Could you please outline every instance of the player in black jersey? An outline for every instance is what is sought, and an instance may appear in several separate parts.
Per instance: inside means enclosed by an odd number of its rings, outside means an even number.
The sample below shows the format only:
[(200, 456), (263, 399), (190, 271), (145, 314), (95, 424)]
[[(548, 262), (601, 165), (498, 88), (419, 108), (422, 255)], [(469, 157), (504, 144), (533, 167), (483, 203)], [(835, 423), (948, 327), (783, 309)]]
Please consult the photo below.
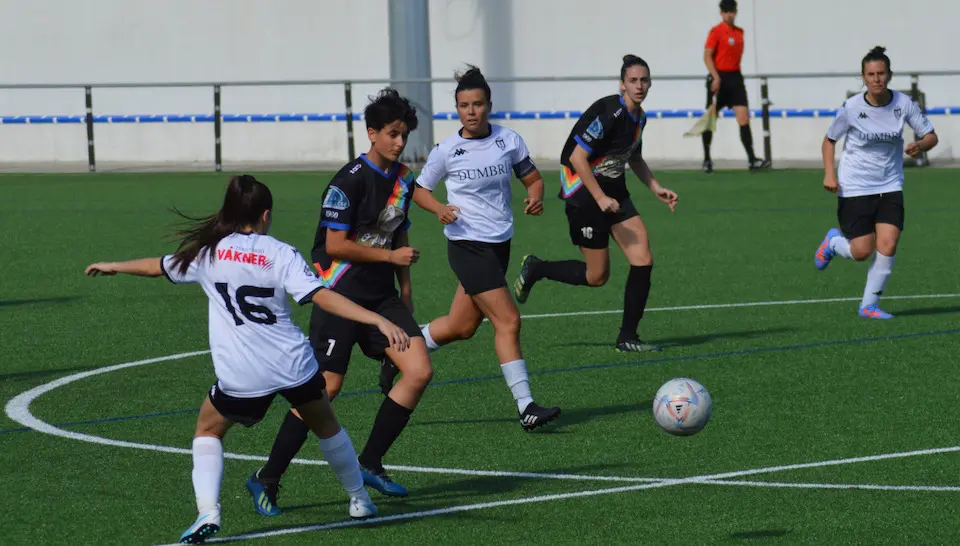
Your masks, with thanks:
[(524, 256), (519, 276), (514, 285), (515, 294), (520, 304), (526, 301), (533, 285), (542, 278), (573, 285), (602, 286), (609, 278), (609, 240), (612, 235), (630, 263), (624, 298), (624, 310), (620, 332), (615, 345), (617, 350), (636, 352), (660, 350), (659, 346), (641, 341), (636, 331), (648, 298), (653, 261), (646, 228), (630, 198), (625, 181), (625, 165), (629, 166), (654, 195), (673, 211), (678, 201), (677, 194), (659, 184), (641, 154), (643, 130), (647, 120), (641, 105), (652, 85), (648, 63), (636, 56), (627, 54), (623, 59), (620, 75), (621, 94), (601, 98), (583, 113), (570, 133), (561, 156), (561, 198), (565, 200), (571, 240), (583, 253), (585, 260), (545, 261), (533, 255)]
[[(322, 209), (312, 254), (317, 270), (327, 288), (370, 310), (378, 312), (410, 335), (410, 348), (402, 353), (392, 349), (385, 337), (374, 328), (341, 318), (314, 306), (310, 327), (310, 340), (327, 384), (327, 390), (331, 400), (340, 392), (353, 346), (357, 344), (366, 356), (379, 361), (386, 356), (401, 370), (402, 376), (381, 405), (365, 448), (358, 457), (365, 484), (388, 496), (406, 496), (407, 490), (386, 475), (381, 459), (403, 430), (431, 379), (433, 372), (425, 343), (412, 313), (412, 296), (409, 266), (417, 262), (420, 251), (409, 246), (407, 218), (414, 188), (414, 175), (410, 169), (397, 161), (417, 123), (415, 109), (393, 89), (384, 89), (364, 110), (371, 151), (344, 166), (334, 177), (323, 194)], [(306, 439), (307, 427), (292, 410), (281, 425), (267, 464), (247, 480), (247, 487), (253, 497), (256, 510), (263, 515), (277, 515), (276, 496), (280, 478)], [(394, 275), (400, 287), (399, 295), (394, 284)]]

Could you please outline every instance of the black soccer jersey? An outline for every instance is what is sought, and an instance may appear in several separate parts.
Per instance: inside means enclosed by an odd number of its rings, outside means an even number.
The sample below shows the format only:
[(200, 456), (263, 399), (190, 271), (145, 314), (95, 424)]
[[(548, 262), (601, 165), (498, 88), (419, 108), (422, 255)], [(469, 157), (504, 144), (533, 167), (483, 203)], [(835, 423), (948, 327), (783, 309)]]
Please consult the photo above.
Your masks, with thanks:
[(570, 162), (570, 156), (578, 144), (586, 150), (595, 176), (605, 194), (619, 201), (628, 197), (624, 174), (627, 161), (635, 154), (640, 154), (643, 130), (646, 124), (646, 116), (642, 109), (638, 117), (632, 117), (621, 96), (612, 95), (597, 100), (581, 116), (573, 128), (562, 151), (561, 162), (561, 189), (559, 196), (571, 204), (584, 205), (594, 202), (588, 191), (582, 190), (583, 184)]
[(328, 256), (325, 248), (327, 229), (346, 231), (350, 240), (365, 246), (387, 249), (393, 248), (395, 234), (409, 227), (408, 215), (414, 187), (414, 173), (406, 166), (396, 161), (389, 172), (382, 172), (363, 155), (347, 164), (333, 178), (324, 193), (321, 215), (311, 255), (321, 279), (328, 288), (352, 299), (370, 301), (397, 295), (394, 281), (395, 265), (388, 263), (356, 263)]

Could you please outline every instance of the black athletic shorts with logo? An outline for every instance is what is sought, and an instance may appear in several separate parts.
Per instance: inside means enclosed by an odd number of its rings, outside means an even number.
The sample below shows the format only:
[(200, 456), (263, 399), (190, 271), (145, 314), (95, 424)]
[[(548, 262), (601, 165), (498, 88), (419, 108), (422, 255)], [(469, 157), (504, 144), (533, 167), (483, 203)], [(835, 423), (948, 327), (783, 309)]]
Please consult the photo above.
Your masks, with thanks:
[(232, 422), (241, 424), (247, 427), (253, 426), (262, 420), (277, 394), (282, 396), (295, 408), (310, 402), (323, 398), (326, 385), (323, 375), (318, 371), (306, 383), (263, 396), (252, 398), (244, 398), (231, 396), (221, 391), (215, 382), (209, 393), (208, 397), (216, 410), (227, 419)]
[(462, 240), (448, 240), (448, 263), (462, 285), (466, 294), (471, 296), (492, 290), (508, 286), (506, 279), (506, 272), (509, 264), (511, 244), (510, 240), (498, 243), (492, 243)]
[(631, 199), (628, 197), (619, 201), (619, 210), (615, 213), (603, 213), (594, 200), (587, 206), (578, 206), (568, 201), (566, 207), (571, 242), (576, 246), (592, 249), (605, 249), (609, 247), (610, 233), (612, 226), (639, 215)]
[[(717, 110), (719, 111), (725, 107), (744, 106), (748, 106), (747, 93), (745, 87), (744, 79), (741, 72), (718, 72), (720, 79), (720, 87), (717, 94)], [(709, 107), (713, 101), (713, 94), (710, 89), (713, 78), (708, 75), (706, 80), (707, 96), (706, 106)]]
[[(314, 304), (310, 324), (310, 341), (321, 370), (345, 375), (354, 345), (358, 345), (363, 353), (371, 359), (380, 360), (385, 354), (385, 349), (390, 346), (388, 339), (381, 333), (377, 327), (352, 321), (327, 312)], [(420, 328), (410, 311), (398, 296), (390, 296), (383, 299), (369, 301), (351, 300), (359, 305), (384, 317), (405, 331), (410, 338), (423, 337)]]
[(881, 223), (895, 225), (901, 232), (904, 228), (904, 204), (902, 191), (896, 191), (871, 195), (851, 197), (839, 197), (837, 213), (840, 228), (844, 236), (849, 239), (874, 233), (876, 224)]

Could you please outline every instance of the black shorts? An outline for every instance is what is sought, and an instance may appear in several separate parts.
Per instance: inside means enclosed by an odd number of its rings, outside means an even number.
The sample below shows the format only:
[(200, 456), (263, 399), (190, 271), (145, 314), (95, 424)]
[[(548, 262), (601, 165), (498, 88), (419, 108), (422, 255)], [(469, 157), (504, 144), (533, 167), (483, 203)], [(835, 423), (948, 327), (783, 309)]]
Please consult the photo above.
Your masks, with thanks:
[[(742, 73), (738, 72), (718, 72), (721, 81), (717, 96), (717, 110), (719, 111), (725, 107), (742, 106), (748, 106), (747, 94)], [(713, 78), (708, 75), (706, 80), (707, 96), (706, 106), (709, 107), (713, 100), (713, 95), (710, 88)]]
[(852, 197), (839, 197), (837, 213), (840, 228), (845, 237), (849, 239), (874, 233), (876, 224), (881, 223), (895, 225), (901, 232), (904, 228), (904, 204), (902, 191)]
[[(354, 345), (358, 345), (363, 353), (369, 358), (377, 360), (381, 359), (390, 345), (388, 340), (376, 327), (352, 321), (329, 313), (314, 304), (310, 324), (310, 341), (321, 370), (345, 375)], [(355, 303), (379, 314), (403, 329), (410, 338), (422, 337), (419, 325), (406, 305), (397, 296), (391, 296), (384, 299), (366, 302), (357, 300)]]
[(462, 285), (466, 294), (471, 296), (492, 290), (507, 287), (506, 274), (509, 262), (511, 245), (510, 240), (498, 243), (491, 243), (462, 240), (448, 240), (448, 263)]
[(216, 410), (228, 420), (249, 427), (255, 425), (263, 419), (276, 395), (280, 394), (295, 408), (315, 400), (323, 399), (326, 383), (322, 373), (318, 371), (311, 379), (301, 385), (263, 396), (252, 398), (242, 398), (229, 395), (220, 390), (215, 382), (209, 393), (208, 397)]
[(587, 206), (578, 206), (568, 202), (566, 206), (566, 211), (571, 241), (575, 246), (593, 249), (605, 249), (609, 247), (610, 231), (612, 226), (639, 215), (631, 199), (628, 197), (619, 201), (619, 211), (615, 213), (604, 213), (595, 202)]

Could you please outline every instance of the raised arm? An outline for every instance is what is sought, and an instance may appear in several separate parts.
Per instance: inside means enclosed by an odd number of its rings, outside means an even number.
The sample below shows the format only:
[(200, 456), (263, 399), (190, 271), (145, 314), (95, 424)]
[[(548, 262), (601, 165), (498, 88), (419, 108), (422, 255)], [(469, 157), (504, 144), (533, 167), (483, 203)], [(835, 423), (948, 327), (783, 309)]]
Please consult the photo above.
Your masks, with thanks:
[(156, 257), (152, 258), (143, 258), (119, 262), (99, 262), (89, 265), (85, 270), (85, 275), (90, 276), (94, 276), (103, 275), (108, 276), (115, 275), (119, 273), (138, 276), (151, 277), (158, 277), (162, 275), (161, 258)]

